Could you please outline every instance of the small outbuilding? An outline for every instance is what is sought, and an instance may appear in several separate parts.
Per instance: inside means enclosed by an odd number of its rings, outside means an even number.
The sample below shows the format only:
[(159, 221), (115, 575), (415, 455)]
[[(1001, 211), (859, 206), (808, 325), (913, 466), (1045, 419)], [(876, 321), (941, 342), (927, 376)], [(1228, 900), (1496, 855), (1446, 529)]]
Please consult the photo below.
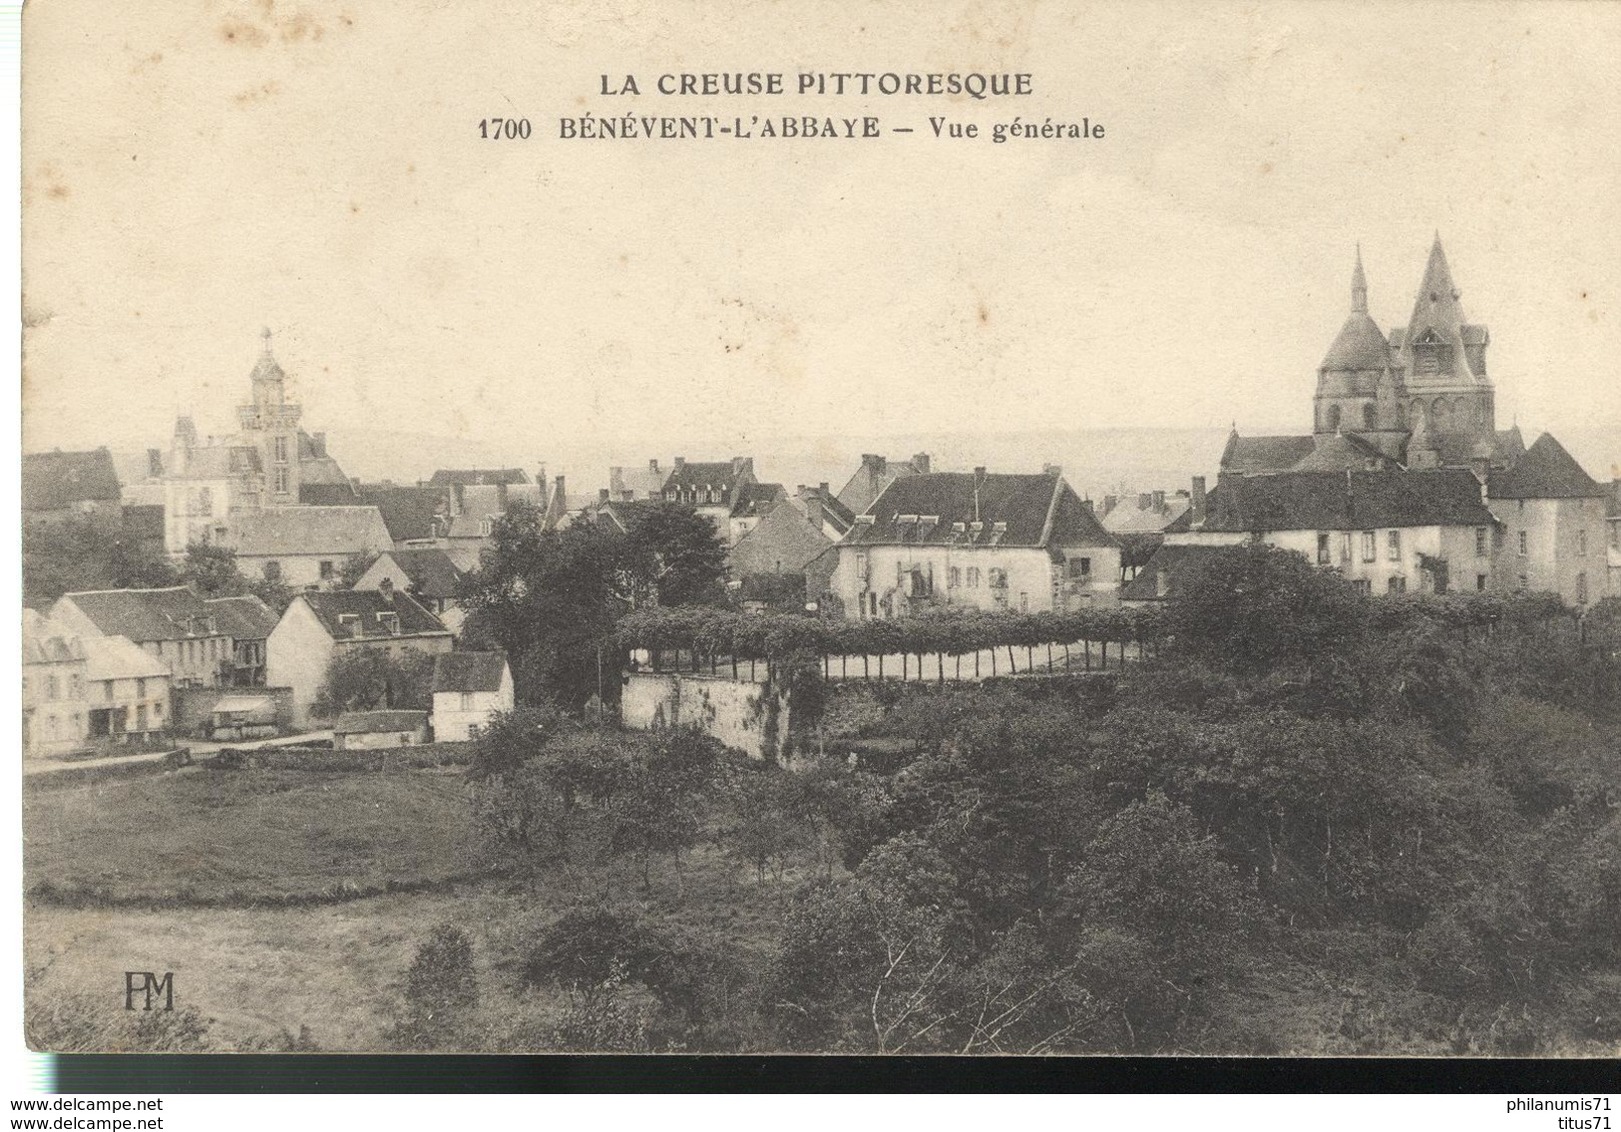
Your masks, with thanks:
[(514, 692), (511, 672), (504, 652), (446, 652), (435, 657), (433, 688), (433, 726), (436, 739), (442, 742), (457, 742), (475, 739), (497, 713), (511, 711), (514, 705)]
[(377, 710), (344, 713), (333, 727), (333, 748), (340, 750), (354, 750), (388, 748), (428, 743), (429, 714), (425, 711), (409, 710)]

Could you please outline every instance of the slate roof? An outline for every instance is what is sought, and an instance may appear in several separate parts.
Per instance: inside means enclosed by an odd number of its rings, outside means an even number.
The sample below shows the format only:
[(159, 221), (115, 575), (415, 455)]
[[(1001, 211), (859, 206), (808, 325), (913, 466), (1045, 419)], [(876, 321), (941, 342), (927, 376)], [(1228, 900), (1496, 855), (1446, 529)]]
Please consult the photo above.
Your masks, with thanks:
[(1113, 534), (1120, 535), (1131, 533), (1159, 533), (1189, 509), (1190, 501), (1186, 495), (1171, 494), (1165, 496), (1161, 507), (1140, 507), (1138, 497), (1128, 497), (1120, 502), (1101, 519), (1102, 525)]
[(362, 734), (414, 732), (426, 726), (429, 713), (419, 710), (378, 710), (372, 711), (342, 713), (333, 727), (334, 734)]
[[(919, 544), (972, 546), (1051, 547), (1071, 545), (1116, 546), (1118, 541), (1108, 533), (1059, 474), (986, 474), (981, 478), (972, 473), (933, 473), (899, 478), (890, 484), (868, 510), (874, 521), (858, 520), (841, 544)], [(976, 520), (976, 478), (978, 483)]]
[(1251, 474), (1289, 470), (1315, 450), (1315, 438), (1310, 435), (1241, 437), (1235, 430), (1230, 435), (1220, 463), (1222, 471)]
[[(1231, 551), (1231, 547), (1168, 544), (1160, 546), (1144, 564), (1137, 575), (1122, 587), (1119, 596), (1122, 601), (1146, 601), (1163, 600), (1177, 593), (1185, 591), (1195, 577), (1216, 555)], [(1166, 578), (1166, 593), (1159, 593), (1159, 577), (1163, 571)]]
[(441, 469), (435, 471), (428, 483), (434, 486), (463, 485), (526, 484), (530, 482), (528, 475), (521, 468), (504, 468), (500, 469)]
[(830, 491), (824, 491), (820, 488), (807, 487), (790, 500), (802, 512), (808, 514), (807, 500), (820, 499), (824, 518), (841, 536), (854, 525), (855, 513)]
[(1313, 451), (1295, 464), (1291, 470), (1300, 471), (1322, 471), (1367, 470), (1369, 460), (1377, 461), (1376, 467), (1382, 465), (1386, 458), (1383, 452), (1375, 445), (1352, 433), (1336, 433), (1315, 438)]
[(332, 506), (357, 505), (361, 499), (350, 481), (341, 484), (331, 483), (300, 483), (299, 504), (309, 506)]
[(1531, 447), (1507, 469), (1491, 471), (1488, 482), (1490, 496), (1495, 499), (1543, 499), (1603, 497), (1607, 492), (1575, 460), (1551, 434), (1544, 432)]
[[(449, 529), (449, 493), (445, 488), (362, 484), (358, 490), (358, 502), (377, 506), (392, 539), (396, 542), (434, 539)], [(436, 526), (435, 516), (441, 517)]]
[(662, 501), (655, 499), (637, 499), (633, 500), (610, 500), (606, 502), (599, 502), (591, 511), (596, 522), (610, 522), (624, 533), (628, 533), (639, 517), (654, 508), (662, 505)]
[(387, 551), (384, 556), (395, 563), (405, 576), (403, 580), (395, 582), (396, 589), (406, 589), (418, 596), (435, 599), (451, 599), (457, 597), (465, 574), (443, 548), (413, 548)]
[(237, 524), (233, 546), (239, 557), (265, 557), (318, 554), (340, 556), (385, 550), (392, 546), (392, 540), (377, 506), (306, 507), (298, 506), (263, 510), (243, 515)]
[[(410, 636), (448, 636), (449, 632), (440, 621), (406, 593), (395, 589), (390, 600), (378, 591), (350, 591), (307, 592), (294, 599), (306, 603), (332, 637), (339, 640), (366, 639), (385, 639)], [(389, 632), (379, 614), (394, 612), (398, 618), (400, 631), (397, 635)], [(358, 619), (347, 625), (343, 619), (347, 615)]]
[(1289, 472), (1251, 477), (1225, 477), (1207, 500), (1206, 531), (1241, 532), (1300, 530), (1347, 530), (1396, 527), (1449, 526), (1487, 526), (1496, 522), (1481, 498), (1479, 481), (1467, 469), (1439, 469), (1422, 471)]
[(622, 502), (625, 491), (632, 493), (633, 501), (660, 496), (670, 475), (669, 467), (630, 467), (612, 466), (610, 470), (609, 484), (611, 499)]
[(104, 447), (92, 451), (54, 452), (26, 454), (22, 457), (21, 478), (22, 510), (48, 511), (68, 508), (85, 501), (119, 501), (120, 484), (110, 452)]
[(266, 639), (279, 620), (279, 616), (259, 597), (251, 595), (205, 599), (205, 604), (214, 611), (220, 631), (238, 640)]
[(1385, 337), (1371, 317), (1364, 311), (1354, 311), (1349, 316), (1331, 345), (1319, 368), (1331, 371), (1381, 371), (1389, 365), (1389, 347)]
[(123, 636), (86, 637), (82, 641), (86, 663), (85, 677), (87, 681), (118, 679), (166, 677), (171, 675), (169, 665)]
[(161, 640), (176, 640), (218, 635), (219, 631), (208, 628), (210, 622), (218, 623), (218, 614), (189, 588), (178, 586), (163, 589), (87, 591), (65, 594), (58, 602), (70, 602), (105, 636), (124, 636), (137, 643)]
[(434, 661), (433, 692), (496, 692), (500, 689), (503, 673), (507, 667), (505, 654), (498, 652), (452, 652), (436, 655)]
[(740, 471), (732, 461), (718, 462), (685, 462), (671, 469), (670, 475), (664, 486), (666, 491), (674, 489), (715, 488), (731, 491), (740, 477)]
[(753, 482), (740, 485), (734, 494), (734, 500), (730, 517), (741, 518), (762, 515), (787, 497), (786, 489), (782, 484)]

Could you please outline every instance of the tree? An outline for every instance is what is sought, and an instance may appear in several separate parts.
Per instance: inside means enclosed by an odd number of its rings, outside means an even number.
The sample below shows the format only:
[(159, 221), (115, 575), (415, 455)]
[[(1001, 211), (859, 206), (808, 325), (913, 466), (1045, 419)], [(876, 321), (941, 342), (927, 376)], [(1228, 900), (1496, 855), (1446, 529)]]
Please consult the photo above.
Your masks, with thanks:
[(467, 1044), (466, 1027), (479, 999), (471, 938), (459, 927), (449, 923), (436, 926), (418, 947), (405, 979), (406, 1005), (404, 1018), (393, 1028), (393, 1043), (403, 1048), (417, 1050), (456, 1048)]
[(380, 555), (367, 551), (359, 551), (347, 556), (340, 565), (338, 573), (341, 589), (353, 589), (355, 585), (377, 560)]
[(123, 588), (158, 588), (177, 584), (177, 573), (167, 558), (149, 551), (140, 539), (119, 526), (109, 528), (96, 523), (75, 521), (27, 528), (23, 540), (23, 584), (25, 605), (41, 608), (68, 592)]
[(179, 573), (179, 582), (193, 587), (204, 598), (230, 597), (248, 595), (258, 596), (278, 616), (291, 602), (295, 592), (277, 578), (268, 576), (251, 580), (241, 573), (234, 549), (215, 544), (193, 543), (188, 545)]
[(431, 710), (433, 658), (417, 649), (408, 649), (396, 656), (380, 649), (362, 648), (342, 651), (333, 656), (326, 675), (312, 703), (312, 712), (320, 718), (333, 719), (344, 712), (376, 710), (387, 708)]
[(726, 549), (712, 522), (690, 507), (668, 502), (659, 502), (638, 511), (631, 524), (623, 554), (623, 568), (629, 602), (633, 607), (649, 604), (668, 606), (720, 604), (725, 600)]

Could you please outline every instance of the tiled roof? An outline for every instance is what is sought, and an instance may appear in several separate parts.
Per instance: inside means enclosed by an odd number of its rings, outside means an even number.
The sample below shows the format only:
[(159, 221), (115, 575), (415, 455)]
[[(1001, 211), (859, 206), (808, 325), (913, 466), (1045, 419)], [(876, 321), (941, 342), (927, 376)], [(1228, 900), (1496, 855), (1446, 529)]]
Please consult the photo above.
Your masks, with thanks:
[(615, 466), (610, 468), (609, 488), (612, 500), (623, 501), (624, 492), (631, 492), (633, 499), (640, 500), (661, 495), (670, 474), (669, 467), (626, 467)]
[(1312, 451), (1293, 466), (1294, 471), (1322, 471), (1367, 470), (1369, 461), (1376, 461), (1375, 467), (1381, 466), (1386, 457), (1379, 448), (1353, 433), (1337, 433), (1314, 437), (1315, 445)]
[[(385, 639), (397, 636), (450, 635), (441, 622), (406, 593), (397, 590), (387, 599), (380, 591), (312, 591), (300, 595), (294, 600), (305, 602), (334, 639)], [(391, 633), (380, 614), (395, 613), (399, 622), (399, 634)]]
[[(1120, 599), (1126, 601), (1140, 601), (1161, 600), (1186, 589), (1192, 578), (1216, 556), (1232, 550), (1227, 547), (1170, 544), (1159, 547), (1141, 568), (1138, 574), (1120, 590)], [(1165, 582), (1165, 593), (1160, 593), (1160, 579), (1163, 574)]]
[(685, 462), (673, 468), (665, 485), (666, 490), (681, 488), (717, 488), (730, 491), (739, 479), (739, 469), (733, 461), (719, 462)]
[(65, 594), (58, 602), (71, 602), (103, 635), (125, 637), (137, 643), (161, 640), (175, 640), (217, 635), (217, 613), (188, 587), (179, 586), (161, 589), (90, 591)]
[(731, 512), (731, 517), (740, 518), (761, 515), (788, 497), (783, 484), (753, 482), (740, 485), (734, 494), (734, 500)]
[(279, 616), (259, 597), (251, 595), (206, 599), (205, 604), (215, 612), (220, 631), (238, 640), (266, 639), (279, 620)]
[(384, 557), (396, 564), (405, 577), (395, 583), (396, 589), (406, 589), (418, 596), (434, 599), (448, 599), (457, 597), (464, 573), (443, 548), (412, 548), (387, 551)]
[(304, 484), (330, 486), (348, 485), (350, 481), (337, 461), (329, 456), (301, 456), (299, 462), (299, 476), (301, 489)]
[(1161, 506), (1142, 507), (1138, 498), (1128, 497), (1103, 516), (1101, 522), (1105, 529), (1117, 535), (1132, 533), (1156, 533), (1162, 531), (1185, 512), (1190, 504), (1187, 495), (1165, 495)]
[(499, 652), (451, 652), (437, 655), (434, 660), (433, 692), (494, 692), (499, 690), (506, 667), (506, 656)]
[(333, 728), (334, 734), (364, 734), (406, 732), (414, 732), (424, 727), (428, 719), (428, 712), (415, 710), (376, 710), (378, 711), (349, 712), (341, 714)]
[(1591, 498), (1604, 496), (1606, 492), (1549, 433), (1543, 433), (1531, 447), (1507, 469), (1491, 471), (1489, 478), (1489, 493), (1492, 498), (1517, 499)]
[(82, 640), (86, 663), (85, 677), (87, 681), (118, 679), (163, 677), (171, 675), (168, 664), (122, 636), (87, 637)]
[(1347, 319), (1319, 367), (1331, 371), (1353, 371), (1382, 370), (1390, 363), (1389, 347), (1385, 337), (1371, 317), (1364, 311), (1355, 311)]
[(298, 506), (262, 510), (244, 515), (238, 522), (233, 547), (239, 557), (257, 557), (318, 554), (340, 556), (388, 549), (393, 543), (377, 506), (306, 507)]
[(341, 484), (331, 483), (300, 483), (299, 503), (308, 506), (332, 506), (357, 505), (361, 499), (350, 481)]
[(23, 611), (22, 634), (22, 660), (24, 664), (68, 662), (83, 659), (85, 655), (80, 638), (73, 635), (70, 630), (36, 610), (24, 607)]
[(612, 500), (597, 503), (591, 512), (595, 520), (600, 523), (610, 523), (624, 533), (628, 533), (635, 522), (644, 514), (662, 504), (660, 500), (637, 499), (635, 500)]
[(1222, 471), (1250, 474), (1290, 470), (1315, 450), (1315, 439), (1312, 435), (1240, 437), (1235, 430), (1231, 435), (1221, 458)]
[(429, 482), (433, 486), (462, 485), (526, 484), (530, 482), (528, 475), (521, 468), (503, 468), (499, 469), (441, 469), (435, 471)]
[(1482, 500), (1479, 481), (1466, 469), (1440, 469), (1423, 471), (1293, 472), (1247, 477), (1226, 477), (1209, 496), (1204, 530), (1234, 532), (1305, 530), (1350, 530), (1368, 528), (1449, 525), (1490, 525), (1496, 521)]
[(72, 507), (76, 503), (88, 501), (119, 501), (120, 484), (111, 456), (105, 447), (90, 451), (33, 453), (22, 456), (21, 479), (22, 509), (46, 511)]
[(1118, 545), (1059, 474), (1011, 474), (933, 473), (899, 478), (890, 484), (868, 510), (874, 521), (858, 520), (844, 541), (855, 544), (914, 544), (1046, 547), (1072, 545), (1111, 546)]

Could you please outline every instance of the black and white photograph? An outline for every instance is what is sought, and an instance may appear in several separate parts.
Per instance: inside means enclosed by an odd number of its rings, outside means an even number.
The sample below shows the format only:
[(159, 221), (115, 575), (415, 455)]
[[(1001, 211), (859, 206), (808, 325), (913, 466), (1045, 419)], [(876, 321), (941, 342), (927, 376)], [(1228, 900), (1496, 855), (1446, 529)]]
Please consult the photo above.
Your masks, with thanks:
[(278, 0), (47, 0), (22, 11), (21, 1020), (28, 1047), (44, 1053), (845, 1055), (1615, 1059), (1621, 1032), (1621, 6), (1597, 3), (1139, 3)]

